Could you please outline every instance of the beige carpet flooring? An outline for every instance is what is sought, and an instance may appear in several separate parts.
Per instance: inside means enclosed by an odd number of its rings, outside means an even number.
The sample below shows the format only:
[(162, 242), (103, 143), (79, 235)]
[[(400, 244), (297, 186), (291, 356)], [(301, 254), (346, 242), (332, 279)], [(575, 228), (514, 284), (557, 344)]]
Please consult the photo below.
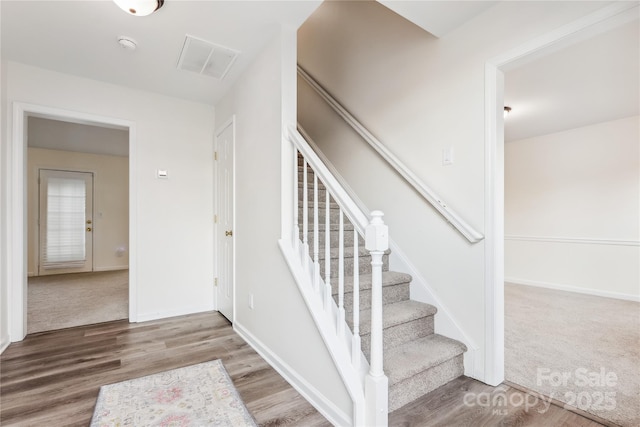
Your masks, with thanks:
[(123, 319), (128, 319), (128, 270), (118, 270), (105, 272), (68, 274), (34, 277), (28, 278), (28, 305), (27, 332), (32, 333), (66, 328)]
[(511, 382), (551, 397), (621, 426), (640, 426), (640, 303), (526, 286), (505, 284), (505, 377)]

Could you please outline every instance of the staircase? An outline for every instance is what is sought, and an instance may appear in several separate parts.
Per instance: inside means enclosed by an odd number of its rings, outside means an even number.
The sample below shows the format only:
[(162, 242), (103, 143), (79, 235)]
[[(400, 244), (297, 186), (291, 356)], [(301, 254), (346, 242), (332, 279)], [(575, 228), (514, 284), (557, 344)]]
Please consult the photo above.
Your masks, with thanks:
[[(388, 412), (393, 411), (449, 382), (463, 374), (463, 353), (467, 350), (464, 344), (434, 333), (434, 317), (437, 311), (436, 307), (409, 299), (411, 276), (400, 272), (389, 271), (389, 250), (382, 256), (382, 329), (384, 354), (383, 358), (384, 370), (389, 382), (388, 397)], [(372, 273), (371, 256), (365, 248), (362, 236), (358, 235), (358, 244), (354, 246), (354, 226), (346, 219), (340, 206), (331, 196), (327, 207), (326, 187), (318, 179), (316, 191), (314, 180), (315, 173), (309, 165), (305, 166), (305, 159), (298, 152), (298, 218), (308, 226), (300, 228), (299, 237), (304, 248), (305, 242), (309, 247), (309, 258), (318, 260), (320, 276), (325, 284), (329, 284), (333, 300), (338, 308), (343, 310), (346, 323), (355, 336), (359, 336), (362, 351), (369, 362), (371, 341)], [(359, 325), (354, 325), (353, 307), (358, 307), (359, 317)], [(316, 237), (318, 242), (316, 255), (315, 242)], [(325, 236), (328, 228), (329, 239)], [(359, 284), (354, 290), (354, 282)]]

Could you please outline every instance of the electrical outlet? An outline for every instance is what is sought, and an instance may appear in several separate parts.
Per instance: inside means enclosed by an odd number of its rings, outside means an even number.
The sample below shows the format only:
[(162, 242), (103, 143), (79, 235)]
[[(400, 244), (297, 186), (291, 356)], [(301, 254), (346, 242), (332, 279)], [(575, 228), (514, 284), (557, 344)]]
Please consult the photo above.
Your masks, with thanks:
[(249, 294), (249, 308), (252, 309), (254, 308), (254, 298), (253, 294)]

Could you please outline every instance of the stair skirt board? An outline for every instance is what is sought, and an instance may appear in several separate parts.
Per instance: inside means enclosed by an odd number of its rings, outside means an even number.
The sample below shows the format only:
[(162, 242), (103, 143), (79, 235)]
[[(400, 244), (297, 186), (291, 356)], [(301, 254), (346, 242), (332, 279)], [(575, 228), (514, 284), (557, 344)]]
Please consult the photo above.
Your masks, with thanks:
[[(299, 252), (295, 252), (289, 241), (280, 239), (279, 246), (281, 251), (311, 315), (329, 352), (351, 398), (354, 407), (351, 421), (333, 424), (347, 426), (355, 424), (362, 425), (364, 414), (364, 391), (362, 381), (368, 368), (365, 357), (361, 353), (361, 362), (359, 371), (353, 368), (351, 353), (344, 346), (345, 342), (350, 340), (352, 335), (349, 329), (345, 327), (345, 337), (339, 337), (336, 333), (336, 326), (337, 306), (333, 306), (329, 317), (324, 309), (320, 308), (323, 304), (317, 305), (319, 294), (313, 288), (307, 271), (300, 265)], [(324, 413), (320, 408), (316, 407), (320, 413)], [(315, 407), (315, 402), (311, 402)]]
[(233, 324), (233, 329), (265, 360), (297, 391), (310, 403), (330, 422), (334, 425), (341, 426), (351, 426), (353, 423), (351, 414), (346, 413), (341, 410), (301, 376), (296, 371), (273, 352), (240, 324), (237, 322)]

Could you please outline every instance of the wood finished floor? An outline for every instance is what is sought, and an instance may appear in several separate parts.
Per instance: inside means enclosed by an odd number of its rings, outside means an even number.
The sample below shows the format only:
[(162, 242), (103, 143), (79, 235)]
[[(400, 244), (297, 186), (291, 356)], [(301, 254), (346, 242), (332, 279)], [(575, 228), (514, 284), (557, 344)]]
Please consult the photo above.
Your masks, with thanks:
[(611, 426), (611, 424), (602, 424), (559, 406), (557, 401), (549, 403), (549, 399), (540, 395), (530, 394), (505, 384), (495, 387), (490, 386), (463, 375), (440, 388), (400, 408), (389, 415), (389, 426), (398, 427), (420, 426), (437, 427), (598, 427), (604, 425)]
[(0, 357), (0, 426), (89, 426), (100, 386), (220, 358), (247, 407), (258, 423), (263, 426), (299, 425), (330, 426), (328, 422), (239, 336), (233, 331), (228, 321), (217, 313), (204, 313), (165, 320), (131, 324), (126, 320), (29, 335), (24, 341), (11, 344)]
[[(258, 423), (263, 426), (294, 426), (313, 427), (331, 425), (233, 331), (228, 321), (217, 313), (206, 313), (137, 324), (120, 321), (29, 335), (23, 342), (12, 344), (0, 357), (0, 426), (85, 426), (89, 424), (100, 386), (214, 359), (221, 359), (246, 405)], [(441, 426), (445, 427), (480, 426), (540, 426), (593, 427), (602, 425), (552, 404), (548, 407), (542, 398), (535, 399), (516, 389), (505, 385), (495, 388), (466, 377), (460, 377), (447, 385), (391, 413), (389, 419), (389, 426)], [(495, 399), (497, 395), (506, 397), (507, 404)], [(528, 408), (518, 402), (536, 403)]]

